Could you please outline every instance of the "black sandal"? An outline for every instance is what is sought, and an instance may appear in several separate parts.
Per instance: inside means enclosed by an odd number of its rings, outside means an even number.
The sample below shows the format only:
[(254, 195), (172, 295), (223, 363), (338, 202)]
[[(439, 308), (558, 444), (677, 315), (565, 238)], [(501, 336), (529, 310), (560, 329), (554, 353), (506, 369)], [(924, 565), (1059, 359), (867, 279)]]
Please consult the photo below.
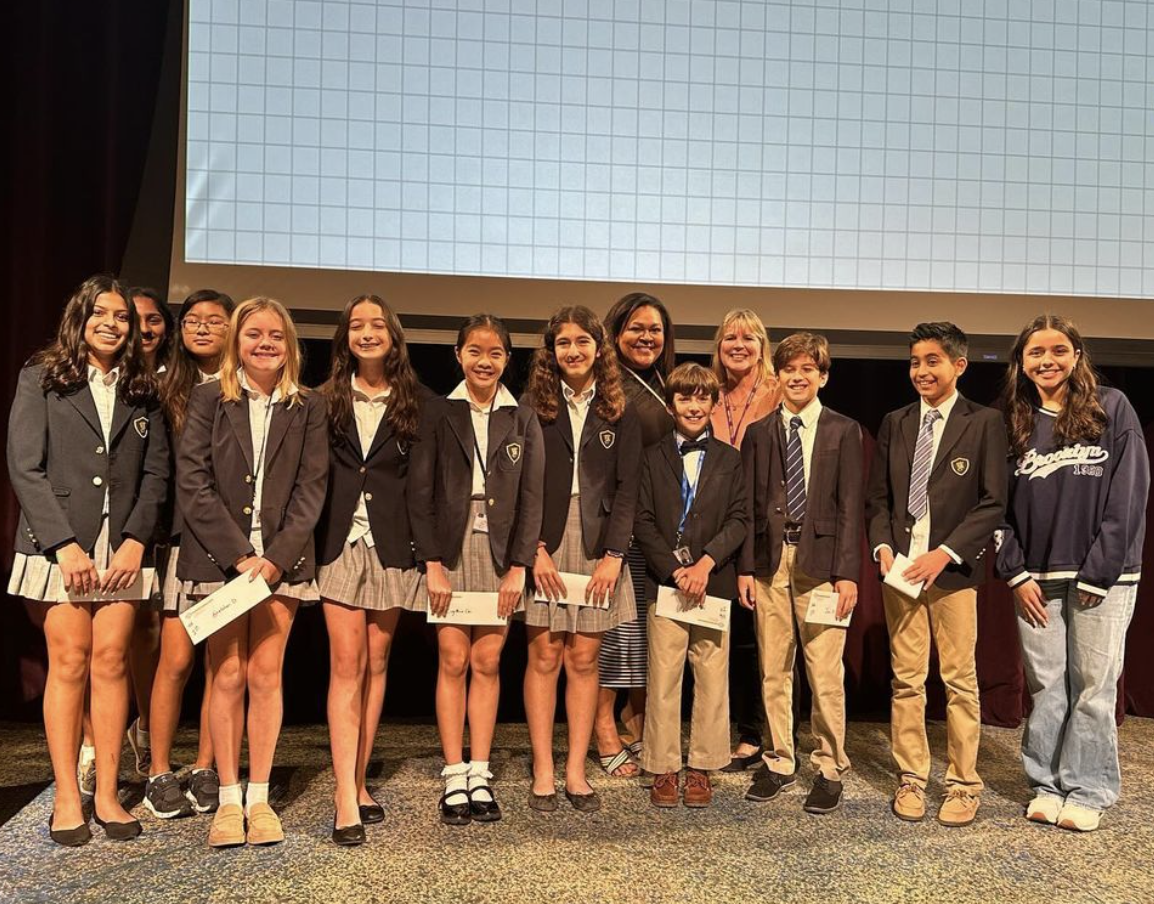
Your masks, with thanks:
[[(457, 826), (466, 825), (472, 820), (471, 807), (471, 800), (467, 791), (463, 789), (446, 790), (439, 801), (440, 819), (443, 824)], [(448, 804), (449, 797), (463, 797), (465, 802)]]

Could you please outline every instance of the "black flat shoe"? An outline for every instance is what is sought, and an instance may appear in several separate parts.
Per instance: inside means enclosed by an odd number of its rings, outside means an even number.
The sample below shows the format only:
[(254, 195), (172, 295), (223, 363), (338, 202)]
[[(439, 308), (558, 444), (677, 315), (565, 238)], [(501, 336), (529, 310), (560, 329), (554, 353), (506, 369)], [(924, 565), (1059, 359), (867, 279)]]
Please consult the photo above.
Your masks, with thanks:
[(356, 823), (352, 825), (344, 827), (337, 827), (334, 820), (334, 827), (332, 833), (332, 839), (335, 844), (341, 846), (357, 846), (365, 843), (366, 839), (366, 835), (363, 823)]
[[(441, 822), (447, 825), (459, 826), (469, 824), (472, 819), (472, 806), (465, 791), (457, 790), (450, 792), (445, 792), (439, 802)], [(457, 796), (465, 797), (464, 803), (447, 804), (447, 798)]]
[(92, 834), (87, 821), (73, 828), (63, 829), (52, 829), (52, 820), (50, 816), (49, 825), (49, 832), (51, 840), (58, 845), (70, 847), (78, 847), (90, 842)]
[(538, 812), (555, 812), (558, 808), (557, 793), (537, 794), (530, 789), (529, 800), (529, 808)]
[[(474, 821), (481, 822), (494, 822), (501, 819), (502, 813), (499, 805), (493, 796), (492, 788), (487, 784), (480, 784), (469, 790), (471, 816)], [(477, 800), (472, 796), (479, 791), (486, 791), (492, 799), (488, 801)]]
[(590, 813), (595, 812), (601, 809), (601, 801), (599, 795), (594, 791), (584, 794), (573, 793), (566, 789), (564, 793), (567, 799), (576, 811), (583, 813)]
[(358, 806), (361, 823), (365, 825), (380, 823), (384, 821), (385, 815), (383, 807), (375, 802), (367, 805), (362, 804)]
[(94, 815), (94, 820), (104, 831), (107, 838), (114, 841), (125, 841), (134, 839), (142, 833), (142, 827), (140, 821), (133, 819), (127, 822), (105, 822), (98, 815)]
[(720, 771), (727, 773), (739, 773), (745, 771), (758, 763), (762, 760), (763, 748), (759, 746), (754, 752), (746, 756), (733, 756), (729, 764), (723, 767)]

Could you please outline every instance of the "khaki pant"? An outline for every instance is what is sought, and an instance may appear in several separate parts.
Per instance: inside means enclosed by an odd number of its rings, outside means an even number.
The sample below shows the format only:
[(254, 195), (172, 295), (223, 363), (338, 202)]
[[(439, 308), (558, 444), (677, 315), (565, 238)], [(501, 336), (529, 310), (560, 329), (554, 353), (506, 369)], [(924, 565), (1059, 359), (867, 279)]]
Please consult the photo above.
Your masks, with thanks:
[(757, 579), (757, 602), (755, 614), (763, 699), (769, 726), (770, 743), (764, 758), (770, 770), (788, 776), (797, 769), (793, 737), (793, 673), (799, 636), (812, 695), (811, 727), (816, 744), (810, 758), (814, 768), (831, 781), (839, 781), (850, 765), (845, 749), (845, 700), (843, 655), (847, 629), (825, 625), (809, 624), (805, 621), (811, 594), (814, 589), (832, 590), (832, 584), (811, 579), (795, 567), (796, 547), (783, 544), (780, 566), (771, 580)]
[(963, 787), (977, 794), (983, 787), (976, 768), (980, 737), (980, 710), (975, 658), (977, 630), (976, 589), (947, 592), (932, 587), (914, 601), (883, 584), (883, 596), (890, 641), (893, 682), (891, 725), (893, 754), (903, 780), (925, 787), (930, 773), (931, 759), (925, 725), (926, 692), (925, 685), (929, 667), (931, 635), (938, 651), (940, 672), (947, 696), (948, 765), (945, 780), (946, 788)]
[(657, 774), (680, 771), (682, 766), (681, 729), (682, 681), (687, 656), (693, 672), (694, 688), (687, 766), (703, 771), (719, 769), (731, 762), (728, 685), (729, 632), (688, 625), (655, 614), (655, 604), (648, 605), (648, 676), (644, 742), (640, 763), (642, 769)]

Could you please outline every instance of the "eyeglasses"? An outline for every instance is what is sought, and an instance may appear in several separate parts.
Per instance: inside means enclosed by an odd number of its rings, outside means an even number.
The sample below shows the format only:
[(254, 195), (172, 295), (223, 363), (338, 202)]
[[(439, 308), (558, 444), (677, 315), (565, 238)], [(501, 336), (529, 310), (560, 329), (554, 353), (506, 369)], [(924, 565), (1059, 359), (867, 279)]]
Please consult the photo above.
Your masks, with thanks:
[(184, 331), (192, 333), (198, 333), (202, 327), (208, 332), (214, 334), (220, 334), (225, 332), (228, 327), (228, 321), (218, 318), (211, 318), (207, 320), (203, 320), (193, 317), (186, 317), (180, 322)]

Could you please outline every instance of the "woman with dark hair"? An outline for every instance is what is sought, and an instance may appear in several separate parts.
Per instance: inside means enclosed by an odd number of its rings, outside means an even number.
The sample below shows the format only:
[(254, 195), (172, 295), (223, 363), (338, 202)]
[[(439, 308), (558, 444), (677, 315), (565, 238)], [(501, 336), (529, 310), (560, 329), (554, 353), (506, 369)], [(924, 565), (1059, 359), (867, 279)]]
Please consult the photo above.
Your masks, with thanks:
[(1003, 397), (1005, 415), (1015, 466), (1011, 472), (1007, 520), (998, 544), (997, 570), (1014, 591), (1027, 684), (1033, 701), (1022, 743), (1023, 766), (1034, 797), (1026, 807), (1026, 819), (1078, 831), (1096, 830), (1103, 812), (1118, 800), (1120, 786), (1115, 709), (1127, 629), (1134, 610), (1142, 560), (1150, 471), (1142, 427), (1132, 406), (1120, 391), (1100, 385), (1081, 337), (1073, 322), (1056, 315), (1041, 315), (1024, 328), (1012, 347)]
[[(535, 411), (527, 405), (520, 405), (501, 381), (513, 351), (507, 327), (495, 316), (480, 314), (468, 318), (459, 331), (454, 352), (465, 379), (422, 420), (422, 433), (413, 450), (408, 483), (410, 513), (416, 558), (425, 565), (429, 610), (440, 616), (447, 615), (453, 592), (497, 593), (499, 625), (437, 624), (439, 658), (436, 698), (437, 719), (445, 761), (445, 790), (439, 802), (442, 823), (453, 825), (500, 820), (501, 812), (490, 785), (489, 757), (497, 718), (500, 656), (508, 631), (508, 620), (522, 603), (527, 570), (533, 566), (540, 530), (544, 461), (541, 432)], [(469, 723), (471, 762), (463, 761), (465, 717)]]
[[(639, 616), (605, 633), (599, 657), (600, 689), (595, 727), (600, 766), (615, 777), (635, 777), (639, 771), (632, 758), (640, 753), (645, 712), (647, 658), (645, 560), (636, 544), (631, 544), (627, 556)], [(674, 328), (667, 310), (658, 298), (644, 293), (631, 293), (621, 298), (606, 315), (605, 326), (622, 371), (622, 388), (628, 405), (640, 423), (643, 447), (653, 444), (673, 429), (673, 420), (664, 402), (664, 382), (675, 362)], [(628, 745), (619, 734), (614, 709), (619, 688), (630, 692), (621, 716), (631, 741)]]
[(136, 311), (124, 288), (109, 276), (86, 279), (67, 302), (55, 340), (22, 369), (11, 412), (8, 436), (9, 475), (21, 509), (9, 593), (42, 605), (49, 660), (44, 699), (45, 727), (57, 788), (49, 834), (57, 844), (76, 846), (91, 838), (75, 769), (86, 686), (90, 684), (96, 771), (94, 813), (109, 839), (122, 840), (138, 836), (141, 824), (128, 814), (117, 797), (119, 758), (127, 720), (127, 658), (137, 602), (151, 594), (152, 568), (144, 568), (146, 548), (155, 533), (168, 490), (169, 449), (153, 373), (143, 358)]
[[(598, 658), (603, 632), (637, 618), (632, 582), (622, 570), (632, 531), (641, 457), (641, 432), (634, 413), (626, 406), (617, 360), (602, 324), (588, 307), (564, 307), (553, 315), (533, 360), (528, 396), (543, 431), (545, 458), (543, 518), (533, 569), (534, 594), (527, 596), (528, 656), (524, 693), (533, 757), (530, 807), (547, 812), (557, 808), (554, 780), (553, 735), (558, 679), (564, 663), (569, 744), (564, 787), (566, 797), (580, 813), (598, 810), (601, 802), (588, 783), (585, 766), (598, 700)], [(583, 598), (574, 603), (564, 575), (590, 576)]]
[(128, 290), (140, 320), (140, 331), (142, 351), (148, 364), (155, 373), (164, 373), (167, 368), (169, 356), (177, 345), (177, 324), (169, 307), (160, 294), (155, 289), (144, 287), (134, 287)]
[(320, 390), (328, 404), (330, 453), (329, 490), (317, 528), (318, 582), (329, 637), (330, 655), (328, 718), (336, 787), (333, 841), (344, 846), (365, 842), (364, 824), (384, 821), (384, 812), (366, 786), (366, 774), (383, 705), (390, 647), (402, 609), (418, 609), (418, 578), (406, 505), (409, 454), (417, 435), (422, 400), (430, 394), (418, 381), (410, 362), (403, 329), (394, 311), (376, 294), (353, 298), (341, 313), (334, 338), (330, 377)]
[[(208, 719), (212, 681), (212, 666), (205, 648), (205, 682), (200, 711), (197, 755), (184, 789), (174, 774), (169, 760), (179, 720), (183, 692), (195, 662), (195, 648), (178, 615), (194, 603), (183, 592), (176, 575), (179, 560), (182, 518), (173, 492), (168, 516), (162, 526), (167, 542), (159, 558), (163, 569), (160, 653), (151, 696), (150, 757), (144, 804), (155, 817), (163, 819), (189, 815), (190, 810), (200, 813), (216, 812), (219, 800), (219, 777), (214, 768), (214, 754)], [(194, 386), (218, 380), (234, 301), (226, 294), (207, 288), (190, 293), (179, 310), (179, 340), (175, 343), (161, 387), (173, 449), (185, 425), (189, 397)], [(130, 741), (137, 750), (140, 732), (130, 731)]]

